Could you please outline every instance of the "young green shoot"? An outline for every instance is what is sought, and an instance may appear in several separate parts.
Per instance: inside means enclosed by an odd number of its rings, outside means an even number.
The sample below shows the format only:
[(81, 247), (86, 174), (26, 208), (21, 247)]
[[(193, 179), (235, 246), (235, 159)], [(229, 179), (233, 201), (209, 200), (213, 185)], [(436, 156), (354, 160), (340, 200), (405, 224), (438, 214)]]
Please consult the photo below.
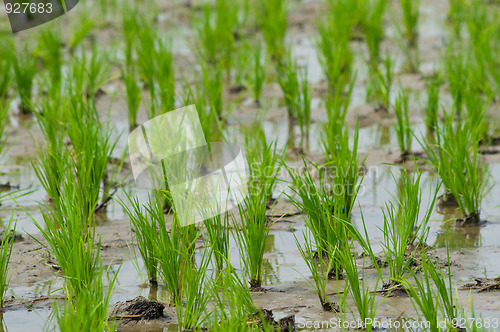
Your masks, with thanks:
[(380, 45), (384, 36), (384, 31), (383, 20), (386, 7), (387, 7), (387, 0), (369, 0), (366, 5), (367, 8), (364, 16), (362, 19), (362, 24), (370, 56), (370, 64), (375, 67), (377, 67), (380, 51)]
[(401, 152), (401, 156), (405, 158), (411, 154), (411, 149), (413, 138), (413, 132), (411, 128), (410, 122), (409, 109), (409, 97), (405, 92), (401, 92), (396, 98), (394, 109), (397, 121), (395, 126), (398, 143)]
[(137, 116), (142, 97), (142, 90), (137, 79), (131, 72), (122, 69), (122, 79), (125, 85), (126, 89), (126, 93), (128, 109), (129, 130), (131, 131), (137, 127)]
[(14, 240), (17, 225), (14, 221), (14, 212), (10, 218), (8, 222), (5, 226), (3, 233), (1, 237), (0, 252), (0, 308), (3, 308), (4, 304), (4, 297), (8, 288), (9, 282), (8, 272), (9, 270), (8, 266), (9, 266)]
[(283, 62), (286, 55), (285, 38), (288, 21), (288, 15), (287, 0), (259, 0), (258, 3), (259, 7), (258, 24), (266, 43), (268, 53), (271, 57), (272, 60), (279, 64)]
[(19, 108), (22, 114), (29, 114), (32, 110), (32, 94), (34, 79), (37, 72), (37, 59), (32, 52), (30, 52), (26, 46), (23, 50), (13, 50), (11, 55), (12, 59), (11, 62), (14, 69), (14, 76), (18, 93), (21, 101)]
[(420, 0), (401, 0), (401, 4), (403, 15), (403, 19), (404, 31), (408, 44), (410, 48), (414, 48), (417, 44), (418, 36), (418, 23), (420, 12)]

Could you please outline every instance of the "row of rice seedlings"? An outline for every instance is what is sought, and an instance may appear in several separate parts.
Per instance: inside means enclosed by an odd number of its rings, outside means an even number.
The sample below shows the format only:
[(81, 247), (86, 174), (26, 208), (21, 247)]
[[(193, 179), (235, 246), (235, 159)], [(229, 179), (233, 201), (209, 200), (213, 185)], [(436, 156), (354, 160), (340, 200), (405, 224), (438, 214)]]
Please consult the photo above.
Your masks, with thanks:
[(380, 53), (380, 45), (384, 36), (384, 15), (387, 4), (387, 0), (371, 0), (366, 3), (365, 12), (361, 22), (370, 56), (370, 64), (375, 67), (377, 67)]
[(431, 163), (437, 171), (444, 185), (445, 191), (445, 200), (449, 200), (450, 195), (454, 198), (463, 216), (461, 220), (461, 224), (473, 224), (477, 225), (480, 221), (481, 201), (488, 189), (488, 184), (489, 178), (486, 166), (481, 160), (479, 149), (479, 143), (477, 125), (473, 119), (469, 118), (459, 121), (454, 124), (452, 120), (454, 112), (450, 114), (445, 114), (445, 120), (440, 128), (437, 132), (437, 144), (421, 143)]
[(387, 112), (389, 108), (391, 92), (394, 76), (392, 65), (392, 60), (389, 54), (383, 62), (383, 71), (377, 66), (369, 66), (368, 71), (368, 79), (366, 83), (366, 97), (367, 101), (375, 101), (378, 105), (378, 109)]
[[(327, 80), (328, 84), (328, 89), (332, 95), (337, 90), (344, 91), (344, 89), (351, 79), (351, 73), (353, 65), (353, 55), (349, 45), (350, 32), (348, 35), (343, 35), (339, 34), (335, 26), (330, 22), (326, 22), (324, 23), (319, 23), (318, 26), (319, 37), (316, 44), (318, 57), (323, 73)], [(342, 27), (338, 30), (345, 30), (348, 28)], [(339, 20), (339, 22), (345, 22), (345, 20)]]
[(0, 249), (0, 308), (3, 308), (4, 304), (4, 297), (8, 288), (9, 283), (10, 279), (8, 276), (9, 266), (16, 230), (17, 225), (14, 221), (14, 214), (13, 212), (9, 220), (5, 225), (3, 234), (1, 238)]
[(408, 272), (407, 255), (409, 249), (409, 260), (412, 260), (416, 249), (424, 245), (428, 234), (428, 224), (436, 199), (437, 190), (430, 203), (424, 216), (419, 220), (419, 214), (422, 202), (422, 195), (420, 187), (421, 179), (424, 170), (417, 170), (415, 174), (410, 174), (407, 170), (403, 168), (400, 173), (400, 179), (398, 191), (398, 197), (395, 197), (395, 202), (387, 202), (384, 212), (384, 229), (383, 227), (384, 240), (382, 245), (389, 271), (389, 281), (384, 284), (384, 288), (390, 292), (400, 286), (398, 283), (401, 278), (405, 277)]
[(410, 48), (414, 48), (417, 44), (418, 36), (418, 23), (420, 12), (420, 0), (401, 0), (401, 6), (403, 14), (403, 19), (404, 33), (408, 44)]
[(303, 142), (304, 137), (308, 137), (311, 120), (311, 101), (312, 99), (310, 83), (308, 82), (307, 69), (299, 70), (296, 62), (292, 57), (290, 53), (286, 65), (282, 64), (278, 66), (278, 81), (282, 90), (284, 95), (284, 99), (290, 121), (297, 121), (301, 132), (301, 142)]
[(409, 97), (403, 90), (396, 98), (394, 108), (395, 113), (397, 121), (395, 125), (396, 135), (398, 140), (398, 144), (401, 152), (401, 156), (404, 158), (411, 154), (411, 149), (413, 138), (413, 132), (411, 128), (409, 110)]
[(283, 62), (286, 55), (285, 37), (287, 29), (288, 19), (288, 4), (286, 0), (259, 0), (258, 5), (257, 23), (266, 43), (268, 53), (273, 61), (279, 64)]
[(286, 146), (279, 151), (277, 147), (278, 139), (269, 143), (261, 123), (257, 121), (244, 130), (245, 138), (245, 153), (248, 161), (250, 177), (249, 184), (249, 192), (254, 195), (263, 195), (266, 201), (272, 201), (274, 192), (277, 184), (277, 177), (281, 168), (286, 152)]

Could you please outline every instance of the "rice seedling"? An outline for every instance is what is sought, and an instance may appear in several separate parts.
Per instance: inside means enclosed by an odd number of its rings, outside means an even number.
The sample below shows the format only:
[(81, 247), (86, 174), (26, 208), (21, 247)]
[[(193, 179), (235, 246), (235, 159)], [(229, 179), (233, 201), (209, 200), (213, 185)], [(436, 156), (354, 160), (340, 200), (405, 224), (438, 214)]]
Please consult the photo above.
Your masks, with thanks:
[(259, 13), (257, 16), (258, 24), (259, 28), (263, 35), (266, 43), (268, 53), (271, 57), (272, 60), (279, 64), (282, 63), (286, 54), (285, 38), (288, 22), (288, 6), (286, 0), (259, 0), (258, 5)]
[(310, 83), (308, 81), (306, 69), (299, 71), (296, 61), (292, 57), (290, 53), (286, 65), (279, 65), (277, 70), (279, 74), (278, 81), (283, 92), (285, 104), (287, 109), (289, 119), (292, 121), (297, 121), (301, 132), (301, 144), (304, 138), (308, 136), (310, 124), (311, 106), (311, 98), (312, 100)]
[(448, 17), (449, 21), (451, 21), (455, 37), (460, 38), (461, 34), (462, 26), (466, 18), (467, 14), (467, 7), (464, 0), (450, 0), (450, 6), (448, 12)]
[[(347, 35), (338, 35), (338, 31), (332, 24), (328, 22), (318, 24), (319, 39), (318, 39), (316, 44), (319, 61), (328, 83), (328, 88), (331, 94), (334, 94), (337, 89), (343, 92), (345, 87), (351, 79), (351, 74), (353, 63), (353, 56), (349, 44), (349, 39), (350, 33)], [(348, 28), (342, 27), (338, 30), (345, 30)], [(343, 22), (346, 20), (338, 20)]]
[(21, 101), (19, 109), (22, 114), (29, 114), (32, 110), (32, 94), (34, 78), (37, 72), (36, 63), (36, 58), (26, 45), (22, 50), (18, 49), (16, 50), (12, 49), (11, 57), (11, 61), (14, 71), (14, 77), (18, 93)]
[(265, 55), (263, 51), (260, 43), (259, 42), (252, 52), (251, 63), (251, 70), (249, 70), (247, 74), (248, 76), (247, 80), (249, 81), (252, 88), (253, 99), (257, 105), (260, 105), (261, 97), (264, 84), (265, 84), (267, 71), (267, 63)]
[[(147, 213), (147, 208), (143, 209), (137, 198), (132, 198), (126, 193), (128, 201), (132, 207), (128, 207), (125, 202), (120, 202), (131, 221), (131, 226), (133, 225), (138, 248), (142, 259), (147, 272), (149, 282), (153, 285), (157, 285), (158, 275), (158, 263), (159, 261), (157, 245), (159, 240), (158, 235), (158, 222)], [(150, 196), (150, 203), (152, 198)]]
[[(0, 96), (4, 99), (7, 95), (7, 93), (11, 84), (12, 76), (11, 64), (11, 60), (7, 55), (1, 54), (0, 63), (0, 71), (3, 75), (0, 75)], [(1, 45), (2, 49), (8, 47), (4, 44)]]
[(122, 70), (122, 79), (125, 85), (126, 89), (126, 96), (127, 98), (128, 112), (129, 130), (131, 131), (137, 127), (137, 115), (139, 107), (141, 102), (142, 96), (142, 90), (137, 79), (132, 73), (128, 71)]
[(221, 65), (211, 66), (202, 63), (202, 77), (203, 87), (205, 91), (205, 99), (208, 103), (208, 107), (211, 113), (215, 114), (218, 120), (221, 120), (222, 123), (226, 121), (223, 112), (224, 108), (223, 99), (223, 91), (224, 85), (222, 68)]
[(62, 41), (60, 33), (55, 29), (44, 29), (41, 33), (37, 50), (38, 53), (40, 53), (43, 60), (43, 64), (48, 73), (50, 78), (51, 88), (49, 91), (53, 90), (59, 90), (61, 86), (63, 59), (61, 44), (62, 46)]
[[(384, 285), (384, 288), (391, 291), (399, 286), (398, 282), (408, 274), (408, 267), (407, 260), (413, 260), (414, 250), (425, 243), (428, 233), (428, 223), (436, 200), (437, 190), (436, 190), (423, 218), (419, 220), (419, 214), (422, 202), (422, 193), (420, 188), (421, 178), (424, 170), (417, 170), (415, 174), (410, 174), (406, 169), (402, 168), (400, 172), (400, 183), (395, 201), (386, 203), (384, 214), (384, 226), (383, 230), (384, 238), (382, 245), (389, 271), (389, 282)], [(407, 256), (407, 249), (412, 250), (408, 258)]]
[(250, 193), (257, 195), (262, 195), (267, 201), (271, 201), (277, 184), (277, 178), (286, 153), (286, 146), (279, 150), (277, 148), (277, 139), (269, 143), (262, 126), (260, 122), (255, 122), (244, 131), (245, 137), (245, 151), (248, 162), (250, 174)]
[(392, 67), (392, 59), (388, 54), (383, 63), (384, 67), (384, 71), (381, 71), (379, 67), (369, 66), (368, 71), (368, 80), (366, 86), (366, 94), (367, 100), (372, 100), (376, 101), (378, 105), (378, 109), (387, 112), (389, 108), (390, 102), (390, 98), (392, 86), (394, 75)]
[(155, 53), (156, 71), (157, 81), (159, 89), (160, 101), (160, 113), (162, 114), (170, 111), (175, 108), (175, 75), (173, 63), (173, 55), (167, 43), (159, 41), (157, 45), (157, 49)]
[(376, 67), (379, 59), (380, 49), (380, 44), (382, 40), (384, 35), (383, 18), (387, 4), (387, 0), (371, 0), (367, 2), (366, 7), (365, 14), (362, 20), (362, 24), (370, 56), (370, 63)]
[(410, 48), (414, 48), (417, 44), (418, 34), (418, 21), (420, 13), (420, 0), (401, 0), (401, 5), (403, 13), (403, 17), (404, 33), (407, 41)]
[[(115, 274), (111, 279), (105, 291), (104, 278), (107, 273), (101, 262), (97, 269), (96, 276), (92, 283), (91, 288), (85, 289), (75, 297), (68, 296), (61, 308), (61, 304), (55, 304), (56, 323), (58, 328), (62, 331), (115, 331), (118, 324), (109, 320), (108, 308), (111, 302), (111, 298), (118, 274)], [(66, 294), (71, 294), (68, 289)]]
[(428, 96), (427, 103), (425, 111), (426, 111), (425, 121), (428, 133), (430, 133), (433, 135), (438, 127), (438, 119), (439, 99), (439, 95), (440, 83), (438, 78), (435, 78), (429, 83), (428, 88)]
[(445, 114), (445, 118), (441, 127), (437, 132), (437, 140), (436, 144), (424, 143), (420, 142), (424, 149), (431, 164), (437, 171), (442, 181), (445, 188), (445, 195), (453, 195), (464, 218), (459, 220), (461, 225), (472, 224), (478, 224), (480, 220), (481, 201), (487, 191), (489, 178), (486, 167), (482, 161), (479, 152), (479, 141), (477, 128), (472, 119), (467, 118), (454, 124), (452, 119), (454, 112), (450, 114)]
[(229, 258), (230, 241), (229, 212), (225, 212), (215, 215), (217, 216), (205, 220), (204, 224), (207, 236), (207, 247), (209, 246), (214, 259), (217, 271), (221, 271), (225, 268), (225, 264)]
[(411, 154), (411, 149), (413, 138), (413, 132), (410, 125), (409, 106), (408, 102), (409, 98), (405, 92), (400, 92), (396, 99), (394, 107), (397, 122), (395, 126), (398, 143), (401, 152), (401, 156), (405, 158)]
[(4, 304), (4, 297), (8, 288), (9, 282), (10, 280), (8, 276), (8, 268), (10, 261), (13, 246), (17, 223), (14, 222), (14, 214), (13, 212), (7, 224), (5, 224), (3, 234), (1, 238), (0, 251), (0, 308), (3, 308)]
[(213, 287), (212, 282), (208, 275), (208, 271), (211, 253), (206, 249), (203, 253), (198, 266), (185, 269), (182, 276), (185, 283), (181, 296), (176, 304), (177, 319), (182, 330), (198, 330), (201, 326), (208, 318), (211, 312), (206, 308), (213, 296)]
[[(233, 235), (237, 242), (244, 272), (249, 282), (251, 289), (258, 289), (262, 286), (262, 281), (264, 254), (266, 243), (269, 233), (269, 224), (266, 219), (266, 200), (261, 191), (257, 193), (252, 193), (246, 197), (238, 207), (239, 214), (241, 218), (241, 227), (237, 230), (233, 230)], [(233, 213), (233, 222), (237, 223), (236, 218)]]
[(446, 50), (444, 61), (444, 71), (449, 84), (454, 103), (453, 106), (457, 116), (460, 118), (462, 114), (463, 100), (465, 92), (467, 88), (467, 72), (468, 62), (463, 52), (454, 52), (451, 42)]
[(10, 101), (5, 101), (5, 97), (2, 95), (0, 95), (0, 159), (1, 161), (3, 157), (3, 153), (6, 151), (7, 141), (8, 136), (5, 131), (7, 124), (9, 107), (10, 105)]
[(313, 278), (313, 282), (306, 279), (311, 288), (317, 293), (322, 307), (324, 311), (338, 311), (336, 305), (329, 300), (328, 295), (327, 286), (330, 272), (334, 265), (334, 259), (336, 252), (327, 252), (317, 240), (315, 237), (311, 238), (311, 232), (303, 232), (303, 240), (304, 244), (303, 247), (294, 233), (294, 235), (297, 247), (309, 270)]
[[(363, 263), (362, 272), (360, 277), (359, 269), (355, 259), (351, 251), (352, 243), (346, 242), (344, 248), (338, 248), (339, 252), (336, 259), (339, 259), (339, 264), (344, 268), (345, 282), (344, 292), (351, 294), (358, 312), (360, 320), (364, 326), (363, 326), (366, 331), (372, 331), (372, 323), (374, 320), (378, 306), (375, 302), (379, 278), (376, 282), (372, 289), (367, 282), (367, 275), (364, 270), (364, 260)], [(347, 231), (345, 236), (348, 236)]]

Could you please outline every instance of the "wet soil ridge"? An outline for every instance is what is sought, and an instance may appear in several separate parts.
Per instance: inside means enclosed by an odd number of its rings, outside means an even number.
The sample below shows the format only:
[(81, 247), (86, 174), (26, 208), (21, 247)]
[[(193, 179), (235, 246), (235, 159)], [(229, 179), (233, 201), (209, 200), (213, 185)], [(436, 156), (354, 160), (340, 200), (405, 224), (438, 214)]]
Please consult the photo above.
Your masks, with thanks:
[(123, 323), (129, 320), (151, 320), (160, 318), (164, 317), (163, 311), (165, 307), (164, 305), (158, 302), (154, 301), (150, 301), (140, 295), (132, 300), (129, 300), (125, 302), (117, 302), (112, 310), (112, 317), (116, 319), (121, 319)]

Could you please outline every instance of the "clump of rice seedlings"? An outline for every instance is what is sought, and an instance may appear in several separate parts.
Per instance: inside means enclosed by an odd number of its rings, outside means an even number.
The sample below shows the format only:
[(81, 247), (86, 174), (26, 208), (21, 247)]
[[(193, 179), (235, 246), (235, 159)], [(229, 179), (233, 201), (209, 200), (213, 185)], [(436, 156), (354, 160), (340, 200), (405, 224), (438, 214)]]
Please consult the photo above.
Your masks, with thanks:
[(12, 50), (11, 56), (12, 58), (12, 63), (14, 71), (14, 77), (18, 93), (21, 101), (19, 109), (22, 114), (29, 114), (32, 110), (32, 94), (34, 78), (37, 72), (37, 60), (33, 53), (25, 46), (24, 49)]
[(224, 123), (225, 120), (223, 110), (224, 105), (223, 102), (223, 91), (224, 85), (223, 74), (221, 65), (210, 66), (202, 62), (202, 79), (205, 98), (208, 107), (211, 113), (216, 114), (217, 119)]
[(401, 5), (403, 13), (403, 17), (404, 33), (407, 41), (410, 48), (414, 48), (416, 46), (418, 38), (418, 22), (420, 11), (420, 0), (401, 0)]
[(277, 139), (269, 143), (261, 123), (256, 121), (245, 130), (245, 151), (248, 162), (250, 174), (250, 192), (256, 195), (263, 195), (267, 202), (273, 200), (273, 193), (277, 184), (277, 177), (281, 168), (282, 162), (286, 153), (286, 146), (279, 150), (277, 148)]
[(313, 290), (317, 293), (322, 307), (324, 311), (338, 311), (338, 307), (328, 299), (327, 285), (329, 277), (329, 274), (334, 265), (334, 259), (336, 252), (326, 252), (319, 241), (318, 243), (316, 237), (311, 238), (311, 232), (304, 232), (303, 237), (304, 245), (302, 246), (294, 233), (297, 247), (307, 266), (313, 278), (313, 283), (307, 279), (307, 282)]
[(451, 43), (450, 43), (446, 50), (444, 58), (444, 67), (445, 75), (448, 81), (453, 101), (453, 106), (457, 116), (460, 118), (462, 114), (463, 103), (464, 95), (466, 92), (468, 80), (467, 73), (468, 61), (464, 53), (460, 51), (455, 52)]
[(235, 31), (238, 24), (238, 8), (236, 4), (228, 0), (217, 0), (215, 3), (215, 11), (209, 4), (204, 7), (201, 27), (197, 28), (200, 54), (204, 61), (210, 65), (215, 66), (219, 64), (225, 69), (228, 77), (231, 69), (235, 50)]
[(230, 236), (229, 213), (227, 212), (216, 214), (215, 217), (204, 220), (204, 224), (208, 242), (207, 247), (209, 246), (216, 265), (217, 271), (221, 271), (225, 268), (225, 264), (229, 258)]
[(345, 126), (341, 127), (334, 121), (329, 121), (323, 130), (321, 140), (322, 146), (325, 156), (325, 169), (330, 172), (331, 181), (333, 188), (332, 190), (342, 195), (342, 202), (347, 216), (349, 216), (359, 189), (360, 162), (358, 155), (359, 123), (357, 123), (354, 133), (354, 137), (352, 149), (349, 145), (349, 129)]
[(454, 113), (449, 114), (445, 114), (445, 120), (437, 133), (436, 145), (432, 145), (428, 143), (421, 144), (425, 150), (430, 162), (437, 171), (445, 187), (445, 196), (453, 196), (464, 218), (458, 220), (459, 225), (479, 225), (480, 219), (481, 201), (487, 191), (489, 178), (485, 164), (481, 161), (481, 157), (479, 153), (479, 142), (477, 126), (472, 119), (467, 118), (454, 124), (452, 120)]
[(278, 80), (284, 95), (284, 99), (288, 114), (289, 119), (292, 121), (296, 120), (300, 128), (301, 134), (301, 143), (303, 138), (308, 136), (310, 124), (311, 106), (311, 88), (307, 76), (307, 69), (299, 70), (296, 62), (290, 54), (286, 65), (278, 65), (278, 71), (279, 75)]
[[(364, 271), (364, 262), (363, 260), (362, 272), (360, 277), (359, 269), (356, 260), (351, 251), (352, 243), (346, 242), (344, 248), (338, 248), (339, 252), (337, 256), (340, 261), (339, 263), (344, 268), (345, 282), (344, 293), (350, 293), (353, 299), (359, 315), (359, 319), (363, 324), (365, 329), (368, 331), (372, 331), (372, 326), (378, 306), (375, 302), (376, 292), (377, 294), (378, 278), (372, 289), (367, 282), (367, 275)], [(347, 238), (348, 234), (346, 231), (345, 235)]]
[(411, 154), (411, 147), (413, 139), (413, 132), (410, 124), (409, 107), (408, 103), (409, 99), (408, 95), (404, 92), (401, 92), (396, 98), (394, 109), (397, 121), (395, 126), (398, 143), (401, 152), (401, 156), (404, 158)]
[(38, 51), (41, 55), (44, 67), (46, 68), (50, 78), (51, 88), (49, 92), (53, 89), (58, 91), (60, 89), (62, 76), (63, 57), (62, 52), (62, 41), (60, 33), (55, 29), (44, 29), (41, 33), (39, 40)]
[[(412, 260), (415, 249), (424, 244), (428, 234), (428, 224), (436, 199), (437, 190), (432, 200), (429, 205), (423, 218), (419, 220), (419, 216), (422, 200), (422, 195), (420, 187), (421, 179), (423, 171), (417, 169), (417, 174), (410, 174), (406, 169), (402, 168), (400, 172), (400, 180), (397, 193), (398, 197), (395, 197), (395, 202), (390, 201), (386, 204), (384, 212), (384, 226), (383, 230), (384, 238), (382, 245), (389, 271), (389, 282), (384, 284), (384, 288), (390, 292), (397, 289), (401, 285), (397, 283), (408, 274), (408, 270), (407, 259)], [(407, 249), (411, 250), (410, 257), (407, 257)]]
[[(353, 63), (353, 56), (349, 44), (350, 33), (346, 35), (339, 34), (335, 27), (329, 22), (318, 24), (318, 31), (320, 35), (316, 45), (317, 49), (318, 57), (321, 66), (328, 83), (328, 88), (331, 94), (334, 94), (337, 89), (342, 92), (351, 79), (351, 74)], [(346, 28), (342, 28), (338, 30), (343, 30)], [(338, 20), (343, 22), (344, 20)]]
[(175, 108), (175, 76), (173, 62), (173, 55), (171, 49), (168, 47), (166, 42), (158, 41), (157, 48), (155, 53), (156, 73), (156, 78), (159, 90), (160, 100), (160, 113), (162, 114), (170, 111)]
[[(261, 191), (256, 193), (251, 193), (238, 205), (238, 209), (241, 220), (241, 227), (234, 230), (233, 235), (238, 244), (244, 272), (250, 284), (250, 289), (255, 290), (260, 289), (262, 283), (264, 255), (266, 243), (268, 238), (270, 225), (266, 219), (266, 200)], [(233, 223), (238, 224), (235, 216), (233, 213)]]
[[(0, 97), (5, 98), (7, 95), (7, 93), (11, 84), (12, 77), (11, 64), (11, 59), (7, 56), (3, 54), (2, 55), (0, 59), (0, 71), (3, 75), (0, 75)], [(1, 45), (2, 48), (6, 47), (8, 47), (4, 44)]]
[(428, 96), (427, 103), (425, 111), (426, 111), (425, 121), (428, 133), (430, 133), (433, 135), (438, 127), (438, 120), (439, 98), (439, 94), (440, 84), (437, 78), (430, 81), (428, 88)]
[(137, 115), (139, 107), (141, 102), (142, 96), (141, 92), (142, 90), (137, 79), (133, 74), (134, 73), (124, 70), (122, 72), (122, 79), (125, 85), (126, 89), (126, 93), (128, 109), (129, 130), (131, 131), (137, 127)]
[(85, 66), (85, 71), (87, 74), (87, 82), (85, 91), (89, 97), (94, 98), (98, 90), (102, 86), (111, 79), (110, 68), (108, 61), (108, 57), (104, 51), (99, 51), (95, 46), (92, 51), (90, 61), (88, 62), (84, 61), (83, 65)]
[(10, 218), (7, 224), (5, 225), (3, 234), (1, 239), (0, 250), (0, 308), (3, 308), (4, 304), (3, 298), (6, 293), (9, 283), (8, 272), (8, 268), (10, 261), (14, 240), (16, 229), (16, 223), (13, 222), (14, 216), (14, 212)]
[(3, 157), (3, 153), (6, 147), (7, 141), (7, 135), (3, 135), (5, 134), (5, 129), (7, 124), (9, 107), (10, 105), (10, 101), (5, 102), (5, 97), (2, 95), (0, 95), (0, 161)]
[[(182, 278), (185, 284), (182, 290), (181, 296), (178, 299), (176, 306), (177, 319), (182, 330), (199, 330), (201, 326), (208, 318), (211, 312), (207, 310), (207, 306), (212, 298), (213, 290), (212, 282), (208, 275), (208, 271), (211, 255), (206, 249), (201, 256), (199, 264), (190, 268), (186, 268), (183, 272)], [(190, 253), (183, 253), (182, 255), (187, 255)]]
[[(343, 183), (339, 183), (336, 173), (342, 173), (342, 170), (336, 169), (334, 165), (330, 170), (327, 165), (319, 166), (311, 162), (304, 159), (304, 172), (300, 173), (296, 170), (288, 168), (288, 172), (291, 178), (292, 184), (291, 189), (293, 194), (287, 195), (294, 206), (305, 214), (304, 222), (314, 238), (318, 251), (323, 251), (320, 256), (334, 260), (333, 264), (328, 273), (331, 278), (341, 278), (342, 271), (342, 267), (338, 265), (339, 260), (331, 256), (337, 254), (340, 247), (343, 242), (349, 240), (344, 235), (346, 224), (349, 220), (352, 207), (360, 186), (356, 183), (354, 188), (344, 188)], [(319, 178), (317, 183), (315, 179), (316, 174)]]
[(390, 101), (390, 96), (394, 75), (392, 67), (392, 60), (389, 54), (385, 59), (383, 63), (384, 67), (382, 72), (379, 67), (371, 66), (368, 67), (369, 72), (368, 81), (366, 85), (366, 94), (367, 100), (375, 100), (378, 104), (378, 110), (381, 110), (385, 112), (389, 109)]
[(249, 81), (252, 88), (252, 92), (253, 98), (256, 104), (260, 106), (261, 97), (264, 84), (266, 80), (267, 70), (267, 66), (265, 53), (263, 51), (260, 42), (254, 49), (251, 55), (251, 70), (248, 71), (247, 76), (248, 76), (247, 80)]
[[(85, 289), (75, 297), (68, 295), (61, 309), (61, 304), (55, 304), (56, 323), (58, 328), (62, 331), (115, 331), (118, 323), (109, 321), (108, 308), (111, 302), (111, 298), (118, 274), (111, 277), (106, 291), (104, 288), (104, 279), (107, 273), (101, 262), (96, 273), (95, 279), (89, 288)], [(66, 294), (71, 294), (68, 289)]]
[(158, 222), (147, 213), (148, 209), (143, 209), (137, 198), (131, 198), (127, 193), (127, 197), (131, 206), (130, 208), (123, 202), (121, 203), (131, 222), (135, 230), (135, 235), (138, 248), (145, 267), (146, 268), (149, 282), (153, 285), (157, 285), (158, 275), (158, 263), (159, 261), (157, 245), (158, 247)]
[(367, 2), (364, 18), (363, 16), (362, 20), (362, 24), (370, 56), (370, 63), (376, 67), (379, 59), (380, 49), (380, 44), (382, 40), (384, 35), (383, 18), (387, 4), (387, 0), (371, 0)]
[(257, 15), (258, 25), (264, 37), (266, 44), (268, 53), (271, 57), (272, 60), (278, 63), (282, 63), (286, 55), (285, 38), (288, 21), (288, 8), (286, 0), (259, 0), (258, 4), (259, 14)]

